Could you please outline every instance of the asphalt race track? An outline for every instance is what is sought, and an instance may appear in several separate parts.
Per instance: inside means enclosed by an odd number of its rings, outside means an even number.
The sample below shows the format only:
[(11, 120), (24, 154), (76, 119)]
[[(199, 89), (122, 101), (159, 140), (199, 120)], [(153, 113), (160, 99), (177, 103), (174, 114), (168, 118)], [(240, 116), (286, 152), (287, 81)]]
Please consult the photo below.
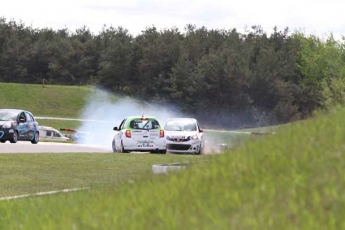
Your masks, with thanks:
[(37, 144), (31, 144), (31, 142), (23, 142), (19, 141), (13, 145), (7, 141), (6, 143), (0, 143), (0, 154), (3, 153), (77, 153), (93, 152), (91, 153), (98, 152), (111, 152), (110, 146), (103, 147), (101, 146), (95, 146), (80, 144), (59, 143), (51, 142), (40, 142)]

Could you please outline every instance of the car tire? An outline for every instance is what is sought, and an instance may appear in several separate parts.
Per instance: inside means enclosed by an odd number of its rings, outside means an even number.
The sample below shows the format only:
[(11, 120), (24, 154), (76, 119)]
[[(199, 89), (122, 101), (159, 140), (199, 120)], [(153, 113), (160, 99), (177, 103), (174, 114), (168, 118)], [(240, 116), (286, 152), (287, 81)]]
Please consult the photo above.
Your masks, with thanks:
[(33, 141), (32, 139), (31, 142), (33, 144), (37, 144), (39, 141), (39, 132), (35, 132), (34, 135)]
[(15, 131), (14, 132), (11, 139), (10, 138), (10, 143), (16, 143), (18, 140), (18, 133), (19, 132)]
[(162, 154), (166, 154), (167, 152), (166, 148), (165, 150), (159, 150), (159, 153)]
[(204, 154), (204, 146), (203, 148), (201, 144), (200, 143), (199, 151), (195, 153), (198, 155), (200, 155)]
[(121, 142), (121, 151), (119, 152), (123, 153), (127, 153), (129, 152), (125, 150), (124, 147), (123, 142)]
[(117, 152), (115, 141), (114, 139), (112, 142), (112, 148), (113, 152)]
[(1, 140), (0, 142), (3, 143), (7, 142), (5, 141), (7, 140)]

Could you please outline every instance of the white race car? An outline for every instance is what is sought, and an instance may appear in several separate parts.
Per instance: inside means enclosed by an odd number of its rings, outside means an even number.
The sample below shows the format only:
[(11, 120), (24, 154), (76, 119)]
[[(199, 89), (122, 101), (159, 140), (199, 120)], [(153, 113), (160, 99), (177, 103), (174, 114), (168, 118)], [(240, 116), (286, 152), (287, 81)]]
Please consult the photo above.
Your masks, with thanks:
[(112, 146), (113, 152), (127, 152), (138, 151), (147, 152), (166, 153), (165, 134), (164, 130), (161, 128), (159, 123), (157, 119), (153, 117), (130, 116), (124, 119), (121, 123), (119, 127), (114, 127), (113, 130), (117, 131), (114, 137), (112, 142)]
[(188, 153), (203, 154), (205, 147), (205, 143), (202, 129), (199, 124), (197, 120), (193, 118), (171, 118), (166, 121), (164, 128), (165, 133), (166, 137), (166, 146), (168, 152), (183, 153)]

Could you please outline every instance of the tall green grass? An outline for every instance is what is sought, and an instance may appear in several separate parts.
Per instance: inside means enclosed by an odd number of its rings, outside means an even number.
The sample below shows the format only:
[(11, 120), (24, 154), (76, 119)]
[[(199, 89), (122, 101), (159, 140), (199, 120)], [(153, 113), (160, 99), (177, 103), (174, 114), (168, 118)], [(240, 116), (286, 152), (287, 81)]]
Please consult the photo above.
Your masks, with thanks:
[(0, 202), (0, 228), (5, 229), (345, 229), (345, 177), (343, 172), (345, 167), (345, 110), (342, 109), (327, 115), (318, 115), (317, 119), (301, 122), (279, 130), (276, 135), (267, 136), (263, 139), (250, 140), (243, 148), (221, 155), (212, 156), (204, 165), (190, 166), (187, 170), (165, 175), (149, 176), (118, 186), (110, 186), (67, 194)]

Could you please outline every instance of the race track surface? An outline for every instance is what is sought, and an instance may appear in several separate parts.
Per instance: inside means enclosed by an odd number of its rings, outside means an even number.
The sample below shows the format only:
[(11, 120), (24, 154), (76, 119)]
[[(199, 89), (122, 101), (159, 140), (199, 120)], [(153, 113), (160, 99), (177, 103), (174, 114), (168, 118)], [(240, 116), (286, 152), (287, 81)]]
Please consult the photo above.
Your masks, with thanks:
[(31, 144), (31, 142), (22, 142), (18, 141), (16, 144), (12, 144), (7, 141), (6, 143), (0, 143), (0, 153), (71, 153), (84, 152), (82, 153), (88, 152), (92, 153), (97, 152), (111, 152), (111, 148), (109, 146), (103, 147), (105, 146), (96, 146), (80, 144), (59, 143), (51, 142), (40, 142), (37, 144)]

